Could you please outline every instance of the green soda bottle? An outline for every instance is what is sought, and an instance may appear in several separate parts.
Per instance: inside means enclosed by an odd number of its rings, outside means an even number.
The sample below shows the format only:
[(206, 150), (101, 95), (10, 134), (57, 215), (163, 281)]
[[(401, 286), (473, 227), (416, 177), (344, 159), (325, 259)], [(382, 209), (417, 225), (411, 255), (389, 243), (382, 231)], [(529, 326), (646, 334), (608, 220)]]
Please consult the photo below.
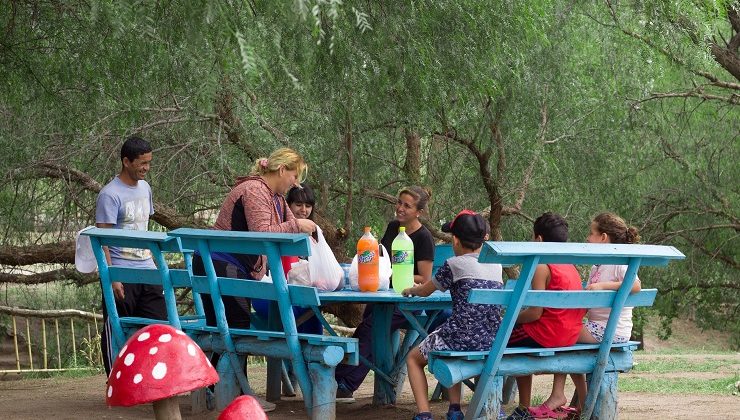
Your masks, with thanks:
[(392, 277), (393, 289), (399, 294), (405, 289), (414, 286), (414, 246), (412, 241), (405, 231), (405, 227), (400, 227), (397, 237), (393, 240), (391, 248)]

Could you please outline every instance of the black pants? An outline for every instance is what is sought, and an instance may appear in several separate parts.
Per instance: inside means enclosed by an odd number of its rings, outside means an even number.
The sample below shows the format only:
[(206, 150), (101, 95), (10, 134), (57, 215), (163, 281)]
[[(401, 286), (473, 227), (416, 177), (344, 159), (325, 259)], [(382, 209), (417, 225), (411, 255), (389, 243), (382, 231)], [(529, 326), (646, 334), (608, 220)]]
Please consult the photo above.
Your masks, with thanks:
[[(230, 296), (222, 296), (222, 300), (224, 305), (226, 318), (230, 328), (249, 328), (250, 324), (250, 315), (251, 309), (249, 299)], [(226, 262), (214, 260), (213, 263), (215, 270), (217, 276), (222, 277), (238, 278), (249, 279), (246, 275), (234, 265)], [(216, 318), (213, 303), (209, 294), (202, 294), (202, 299), (207, 326), (216, 326)], [(206, 275), (202, 259), (199, 255), (194, 255), (193, 260), (193, 274), (200, 276)]]
[[(250, 325), (250, 315), (251, 309), (249, 299), (230, 296), (222, 296), (227, 322), (230, 328), (240, 328), (247, 329)], [(217, 276), (221, 277), (242, 278), (249, 278), (234, 265), (221, 261), (213, 260), (214, 268)], [(210, 294), (201, 294), (206, 323), (209, 326), (217, 326), (214, 306)], [(193, 258), (193, 274), (200, 276), (206, 275), (205, 270), (201, 256), (196, 254)], [(213, 366), (216, 366), (220, 358), (220, 353), (213, 353), (210, 360)]]
[[(124, 283), (124, 300), (115, 299), (117, 312), (120, 317), (137, 317), (166, 320), (167, 316), (166, 307), (162, 287), (152, 285)], [(109, 377), (113, 360), (115, 360), (116, 355), (112, 354), (112, 332), (108, 317), (105, 301), (103, 299), (102, 308), (104, 324), (101, 336), (101, 348), (106, 375)]]

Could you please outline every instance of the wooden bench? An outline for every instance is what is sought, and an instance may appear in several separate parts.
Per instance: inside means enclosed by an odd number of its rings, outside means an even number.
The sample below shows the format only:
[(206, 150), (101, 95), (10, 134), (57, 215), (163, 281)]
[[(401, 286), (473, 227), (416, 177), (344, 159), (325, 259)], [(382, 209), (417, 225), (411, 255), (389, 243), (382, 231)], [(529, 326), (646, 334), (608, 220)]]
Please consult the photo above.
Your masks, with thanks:
[[(483, 263), (522, 264), (521, 275), (512, 290), (472, 290), (468, 301), (478, 304), (498, 304), (506, 307), (506, 313), (489, 352), (476, 352), (437, 351), (430, 354), (429, 369), (445, 388), (466, 379), (478, 377), (474, 394), (465, 418), (497, 418), (501, 401), (504, 377), (522, 375), (548, 373), (584, 373), (588, 375), (588, 392), (581, 418), (612, 419), (617, 417), (617, 374), (632, 369), (632, 352), (639, 343), (612, 344), (620, 312), (624, 306), (651, 306), (657, 290), (651, 289), (634, 294), (629, 294), (640, 266), (663, 266), (676, 259), (683, 259), (684, 255), (674, 248), (667, 246), (520, 242), (486, 242), (478, 260)], [(522, 306), (534, 306), (560, 308), (612, 308), (602, 344), (581, 344), (560, 348), (505, 348)], [(618, 291), (529, 291), (536, 265), (551, 263), (628, 265), (622, 285)]]
[[(90, 237), (92, 247), (98, 266), (101, 282), (103, 298), (105, 302), (110, 326), (114, 355), (120, 349), (131, 334), (144, 326), (155, 323), (168, 323), (177, 329), (184, 329), (182, 325), (199, 325), (204, 320), (202, 303), (198, 294), (193, 294), (195, 313), (191, 315), (179, 315), (177, 307), (175, 289), (190, 287), (190, 266), (192, 262), (192, 252), (183, 251), (179, 240), (162, 232), (139, 231), (93, 228), (81, 233)], [(115, 303), (111, 282), (158, 285), (163, 287), (168, 320), (160, 320), (138, 317), (119, 316)], [(110, 246), (151, 250), (152, 258), (157, 266), (152, 268), (138, 268), (114, 266), (108, 265), (103, 248)], [(171, 268), (165, 257), (166, 253), (180, 254), (183, 258), (185, 268)]]
[[(359, 348), (357, 339), (351, 338), (298, 333), (292, 306), (317, 307), (321, 304), (317, 290), (312, 287), (288, 285), (282, 269), (281, 256), (298, 256), (311, 254), (307, 235), (225, 231), (182, 228), (172, 231), (170, 235), (180, 239), (184, 247), (196, 250), (202, 257), (207, 276), (192, 276), (192, 286), (197, 293), (209, 293), (215, 309), (217, 325), (199, 327), (201, 334), (197, 340), (201, 347), (223, 354), (216, 368), (222, 380), (216, 385), (216, 408), (223, 409), (240, 391), (252, 394), (244, 369), (245, 355), (250, 354), (290, 360), (302, 392), (309, 416), (314, 419), (335, 419), (336, 383), (334, 377), (335, 366), (341, 362), (358, 365)], [(271, 269), (272, 283), (216, 276), (210, 252), (266, 255)], [(273, 301), (268, 322), (270, 330), (229, 328), (224, 311), (222, 296), (231, 296)], [(280, 374), (276, 376), (278, 391)], [(268, 383), (268, 391), (276, 385)]]

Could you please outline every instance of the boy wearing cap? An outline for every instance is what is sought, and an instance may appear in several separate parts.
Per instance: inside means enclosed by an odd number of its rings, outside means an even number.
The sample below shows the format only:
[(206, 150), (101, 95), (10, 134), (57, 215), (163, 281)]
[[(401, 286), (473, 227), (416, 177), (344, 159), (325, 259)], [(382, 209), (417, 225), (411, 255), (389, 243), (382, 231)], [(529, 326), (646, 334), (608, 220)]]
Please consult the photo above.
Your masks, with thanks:
[[(428, 296), (436, 290), (450, 291), (453, 305), (452, 316), (436, 330), (429, 334), (407, 357), (408, 376), (419, 412), (413, 420), (432, 420), (428, 400), (428, 385), (424, 371), (430, 351), (443, 350), (473, 351), (489, 349), (501, 322), (501, 305), (468, 304), (468, 297), (471, 289), (499, 289), (503, 288), (502, 275), (502, 266), (498, 264), (482, 264), (478, 262), (480, 249), (487, 235), (488, 227), (483, 217), (469, 210), (463, 210), (452, 221), (442, 225), (442, 231), (452, 233), (452, 245), (455, 256), (448, 259), (438, 271), (432, 281), (406, 289), (402, 292), (404, 296)], [(447, 416), (447, 420), (456, 420), (464, 418), (460, 408), (461, 384), (459, 383), (449, 389), (450, 406)]]

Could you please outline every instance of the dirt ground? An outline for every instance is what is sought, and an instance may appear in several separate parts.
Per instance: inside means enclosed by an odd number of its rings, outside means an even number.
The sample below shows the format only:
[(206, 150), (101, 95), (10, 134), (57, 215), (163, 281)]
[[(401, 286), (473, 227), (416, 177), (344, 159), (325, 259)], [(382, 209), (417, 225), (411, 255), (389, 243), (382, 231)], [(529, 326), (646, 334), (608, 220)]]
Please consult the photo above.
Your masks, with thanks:
[[(130, 419), (153, 418), (151, 405), (126, 408), (107, 408), (104, 399), (105, 379), (103, 374), (79, 378), (18, 379), (14, 376), (8, 376), (0, 379), (0, 419)], [(727, 419), (740, 418), (740, 396), (725, 395), (708, 395), (699, 393), (675, 394), (621, 392), (619, 396), (619, 415), (621, 419), (689, 419), (706, 418)], [(649, 363), (653, 360), (668, 358), (677, 360), (686, 359), (693, 361), (719, 359), (725, 362), (719, 372), (712, 374), (705, 372), (674, 372), (665, 377), (682, 377), (708, 379), (716, 375), (724, 377), (740, 374), (740, 353), (711, 354), (718, 350), (728, 350), (721, 337), (701, 332), (690, 325), (680, 325), (680, 333), (670, 341), (662, 342), (647, 335), (646, 348), (649, 352), (636, 355), (636, 363)], [(384, 420), (413, 418), (415, 405), (407, 383), (396, 406), (392, 407), (372, 407), (372, 378), (369, 377), (355, 395), (358, 401), (353, 404), (337, 404), (337, 419)], [(298, 398), (286, 398), (278, 404), (278, 408), (269, 414), (270, 419), (283, 420), (306, 417), (302, 401)], [(544, 398), (549, 392), (551, 376), (535, 376), (534, 397)], [(198, 415), (191, 415), (188, 398), (184, 397), (180, 399), (184, 419), (217, 419), (218, 413), (214, 412)], [(250, 370), (250, 379), (259, 392), (259, 384), (264, 385), (264, 368), (256, 367)], [(443, 402), (431, 403), (435, 418), (443, 418), (448, 405)], [(680, 348), (682, 354), (672, 354), (674, 347)], [(434, 380), (430, 377), (430, 385), (434, 386)], [(464, 394), (470, 398), (470, 391)], [(646, 375), (633, 373), (627, 375)]]

